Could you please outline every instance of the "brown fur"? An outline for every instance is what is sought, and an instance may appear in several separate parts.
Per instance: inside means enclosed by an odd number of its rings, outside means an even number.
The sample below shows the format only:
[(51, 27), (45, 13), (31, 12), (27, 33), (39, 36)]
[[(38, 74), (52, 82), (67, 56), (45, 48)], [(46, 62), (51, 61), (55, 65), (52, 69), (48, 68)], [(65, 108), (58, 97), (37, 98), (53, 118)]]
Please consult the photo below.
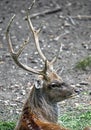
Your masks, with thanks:
[(85, 127), (84, 130), (91, 130), (91, 127)]
[[(47, 74), (47, 78), (46, 80), (43, 76), (39, 76), (37, 82), (39, 82), (43, 81), (41, 88), (36, 88), (34, 84), (32, 89), (26, 102), (23, 108), (21, 116), (17, 125), (15, 129), (16, 130), (66, 130), (66, 129), (57, 124), (58, 115), (57, 102), (64, 100), (68, 98), (72, 95), (74, 90), (68, 85), (64, 83), (63, 82), (59, 76), (54, 72), (51, 72)], [(52, 85), (55, 81), (55, 85), (58, 85), (56, 86), (52, 86)]]

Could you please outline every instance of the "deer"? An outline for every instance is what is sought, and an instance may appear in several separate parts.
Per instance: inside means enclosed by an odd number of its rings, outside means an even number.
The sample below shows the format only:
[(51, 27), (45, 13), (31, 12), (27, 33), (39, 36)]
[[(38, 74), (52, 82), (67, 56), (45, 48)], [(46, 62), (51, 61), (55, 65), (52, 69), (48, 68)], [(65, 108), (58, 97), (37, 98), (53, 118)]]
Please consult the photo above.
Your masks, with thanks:
[(88, 126), (83, 129), (84, 130), (91, 130), (91, 127), (89, 126)]
[(36, 70), (31, 67), (24, 64), (19, 61), (19, 57), (21, 54), (26, 45), (29, 43), (29, 37), (27, 38), (17, 52), (16, 53), (13, 49), (13, 46), (11, 41), (10, 32), (10, 28), (15, 16), (15, 15), (11, 18), (7, 27), (6, 32), (6, 37), (9, 49), (11, 56), (18, 67), (22, 68), (22, 69), (37, 75), (37, 77), (32, 86), (31, 86), (32, 88), (26, 101), (24, 104), (21, 114), (14, 130), (67, 130), (69, 129), (65, 128), (57, 123), (58, 121), (58, 110), (57, 103), (72, 97), (75, 95), (75, 91), (73, 87), (64, 82), (63, 80), (57, 73), (53, 67), (53, 65), (57, 58), (57, 57), (58, 56), (54, 57), (50, 62), (43, 53), (40, 47), (39, 40), (39, 36), (40, 29), (36, 31), (32, 23), (31, 19), (29, 15), (29, 12), (32, 8), (35, 2), (34, 0), (32, 4), (30, 7), (27, 12), (27, 20), (30, 31), (32, 32), (36, 48), (42, 60), (43, 60), (44, 66), (42, 69), (36, 69)]

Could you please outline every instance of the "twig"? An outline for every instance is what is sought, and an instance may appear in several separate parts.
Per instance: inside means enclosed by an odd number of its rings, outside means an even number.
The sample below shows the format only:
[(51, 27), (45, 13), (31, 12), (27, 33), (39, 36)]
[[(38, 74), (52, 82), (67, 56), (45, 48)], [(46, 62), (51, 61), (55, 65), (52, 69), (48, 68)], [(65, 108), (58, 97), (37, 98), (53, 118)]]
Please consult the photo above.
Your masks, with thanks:
[[(61, 7), (56, 7), (56, 8), (51, 10), (51, 9), (46, 10), (41, 12), (36, 13), (31, 15), (30, 18), (34, 18), (38, 16), (42, 16), (51, 14), (56, 13), (61, 11)], [(26, 19), (26, 18), (27, 17), (23, 18)]]
[(60, 10), (61, 12), (61, 8), (57, 8), (52, 10), (48, 9), (50, 10), (45, 10), (45, 11), (34, 14), (29, 17), (33, 18), (37, 16), (40, 16), (47, 15), (59, 12)]
[(78, 15), (76, 16), (60, 16), (60, 18), (65, 19), (71, 17), (69, 18), (76, 19), (91, 19), (91, 15)]

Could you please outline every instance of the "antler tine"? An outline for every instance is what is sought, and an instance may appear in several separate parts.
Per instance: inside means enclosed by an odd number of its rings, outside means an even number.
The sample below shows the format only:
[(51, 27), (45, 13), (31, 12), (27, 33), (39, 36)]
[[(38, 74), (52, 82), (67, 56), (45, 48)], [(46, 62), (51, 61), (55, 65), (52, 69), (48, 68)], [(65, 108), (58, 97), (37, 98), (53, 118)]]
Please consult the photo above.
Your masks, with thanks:
[(9, 34), (10, 27), (12, 22), (13, 22), (15, 15), (13, 15), (12, 18), (11, 18), (6, 30), (6, 38), (8, 42), (9, 50), (11, 54), (11, 56), (14, 52), (11, 42), (11, 40)]
[(40, 29), (36, 30), (34, 28), (29, 15), (29, 12), (33, 6), (35, 1), (34, 1), (31, 7), (29, 9), (28, 7), (27, 14), (27, 19), (29, 27), (33, 34), (35, 42), (36, 47), (39, 54), (44, 62), (47, 61), (48, 62), (47, 58), (45, 56), (41, 50), (39, 43), (39, 40), (38, 35), (40, 31)]
[(27, 44), (29, 40), (29, 36), (27, 39), (28, 40), (25, 40), (23, 44), (18, 51), (19, 52), (14, 52), (12, 45), (11, 39), (9, 34), (10, 28), (11, 25), (14, 19), (15, 15), (14, 14), (12, 18), (11, 18), (6, 30), (6, 38), (8, 43), (9, 49), (10, 52), (13, 59), (17, 65), (21, 68), (23, 68), (23, 69), (33, 73), (38, 74), (44, 75), (44, 74), (43, 70), (35, 70), (30, 67), (27, 66), (27, 65), (20, 63), (20, 61), (18, 59), (23, 50)]
[(60, 44), (60, 48), (59, 48), (55, 57), (51, 60), (50, 64), (52, 64), (57, 61), (59, 55), (62, 50), (62, 44)]
[(40, 28), (39, 30), (35, 30), (32, 23), (31, 19), (29, 15), (29, 12), (32, 8), (35, 2), (35, 0), (34, 0), (31, 6), (30, 7), (29, 9), (28, 7), (27, 14), (27, 19), (29, 27), (33, 34), (35, 42), (36, 47), (39, 54), (44, 62), (46, 61), (47, 68), (48, 66), (52, 71), (53, 69), (53, 63), (56, 62), (57, 59), (59, 55), (61, 48), (60, 46), (60, 49), (57, 54), (52, 60), (52, 61), (49, 62), (41, 50), (39, 43), (39, 40), (38, 35), (40, 31)]

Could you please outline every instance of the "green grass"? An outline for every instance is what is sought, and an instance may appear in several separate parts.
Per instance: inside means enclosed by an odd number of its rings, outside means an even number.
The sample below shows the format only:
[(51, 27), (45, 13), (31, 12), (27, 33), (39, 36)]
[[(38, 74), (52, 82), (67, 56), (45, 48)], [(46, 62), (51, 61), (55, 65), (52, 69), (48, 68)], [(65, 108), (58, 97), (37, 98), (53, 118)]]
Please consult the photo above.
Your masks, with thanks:
[(15, 126), (15, 123), (13, 122), (2, 122), (1, 120), (0, 125), (0, 130), (13, 130)]
[(86, 70), (87, 67), (91, 67), (91, 55), (89, 55), (89, 56), (82, 60), (78, 62), (77, 61), (76, 68), (83, 70)]
[[(89, 110), (86, 112), (81, 113), (83, 112), (79, 113), (75, 112), (77, 111), (72, 112), (68, 112), (63, 115), (64, 116), (59, 117), (59, 120), (64, 127), (69, 128), (72, 130), (81, 130), (86, 126), (91, 126), (91, 111)], [(13, 122), (0, 122), (0, 130), (13, 130), (15, 126), (15, 123)]]
[(82, 113), (78, 114), (77, 112), (71, 112), (67, 113), (60, 117), (59, 116), (59, 120), (61, 120), (63, 126), (67, 127), (65, 128), (70, 128), (72, 130), (81, 130), (85, 127), (87, 126), (91, 126), (91, 111), (87, 110), (89, 111)]

